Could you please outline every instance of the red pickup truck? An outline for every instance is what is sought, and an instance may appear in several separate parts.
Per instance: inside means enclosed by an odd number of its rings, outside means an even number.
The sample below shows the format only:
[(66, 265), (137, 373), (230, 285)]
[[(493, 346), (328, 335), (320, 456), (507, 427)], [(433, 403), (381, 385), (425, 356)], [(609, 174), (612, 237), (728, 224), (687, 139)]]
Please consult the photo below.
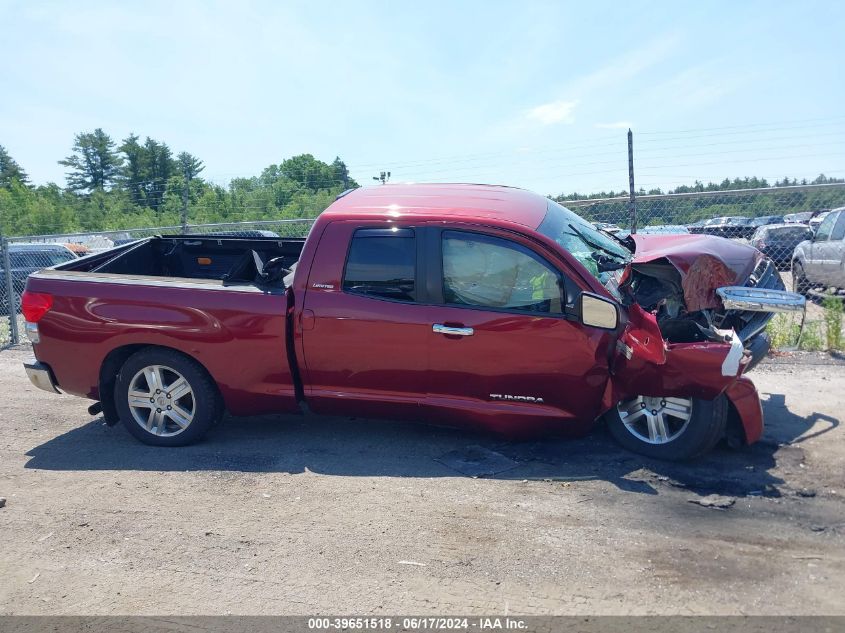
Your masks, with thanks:
[(773, 311), (803, 309), (804, 298), (786, 291), (772, 263), (748, 245), (702, 235), (635, 235), (620, 241), (556, 203), (528, 191), (506, 187), (434, 184), (385, 186), (347, 191), (318, 217), (306, 239), (169, 236), (149, 238), (30, 275), (21, 304), (36, 357), (25, 366), (36, 386), (96, 400), (89, 410), (113, 424), (119, 421), (139, 440), (153, 445), (185, 445), (201, 438), (227, 409), (233, 416), (299, 412), (303, 403), (316, 413), (409, 419), (441, 424), (480, 427), (511, 436), (585, 433), (603, 416), (614, 436), (626, 447), (657, 458), (684, 459), (703, 453), (725, 436), (733, 443), (752, 443), (761, 436), (763, 421), (757, 391), (744, 373), (768, 351), (764, 329)]

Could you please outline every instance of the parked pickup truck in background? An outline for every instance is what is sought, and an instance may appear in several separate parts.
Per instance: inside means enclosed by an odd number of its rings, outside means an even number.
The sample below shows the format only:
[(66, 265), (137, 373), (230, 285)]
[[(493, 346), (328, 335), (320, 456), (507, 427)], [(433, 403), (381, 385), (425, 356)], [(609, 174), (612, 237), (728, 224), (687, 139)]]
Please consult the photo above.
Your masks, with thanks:
[(792, 266), (794, 291), (807, 295), (814, 287), (820, 287), (824, 290), (831, 288), (845, 290), (845, 206), (828, 212), (813, 236), (796, 246), (792, 258)]
[(804, 298), (786, 291), (773, 264), (751, 246), (703, 235), (645, 235), (616, 240), (557, 203), (518, 188), (433, 184), (368, 187), (343, 194), (319, 216), (306, 239), (158, 236), (31, 275), (22, 305), (36, 358), (25, 365), (33, 384), (98, 401), (88, 410), (112, 424), (122, 421), (134, 437), (153, 445), (184, 445), (201, 438), (223, 414), (297, 413), (302, 403), (318, 413), (403, 419), (486, 429), (512, 436), (586, 433), (602, 416), (623, 446), (657, 458), (686, 459), (704, 452), (725, 436), (733, 443), (752, 443), (762, 435), (763, 420), (757, 392), (745, 374), (769, 349), (764, 328), (773, 311), (803, 310)]

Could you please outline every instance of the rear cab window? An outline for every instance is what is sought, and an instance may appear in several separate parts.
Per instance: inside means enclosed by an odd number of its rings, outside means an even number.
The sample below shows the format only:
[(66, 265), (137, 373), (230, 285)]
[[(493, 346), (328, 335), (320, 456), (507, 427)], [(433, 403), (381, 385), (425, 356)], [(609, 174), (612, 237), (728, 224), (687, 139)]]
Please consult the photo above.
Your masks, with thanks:
[(345, 292), (381, 299), (408, 302), (417, 302), (416, 263), (416, 237), (413, 228), (393, 229), (359, 229), (353, 234), (344, 271), (343, 288)]

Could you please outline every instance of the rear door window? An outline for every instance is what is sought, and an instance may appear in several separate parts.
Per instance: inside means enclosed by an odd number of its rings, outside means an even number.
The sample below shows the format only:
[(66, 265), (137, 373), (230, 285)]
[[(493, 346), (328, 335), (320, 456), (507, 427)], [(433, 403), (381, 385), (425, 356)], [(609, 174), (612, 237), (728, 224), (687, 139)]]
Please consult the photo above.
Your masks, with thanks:
[(343, 287), (344, 291), (376, 298), (408, 302), (413, 302), (417, 299), (416, 276), (416, 238), (413, 229), (361, 229), (354, 233), (348, 255), (344, 274)]

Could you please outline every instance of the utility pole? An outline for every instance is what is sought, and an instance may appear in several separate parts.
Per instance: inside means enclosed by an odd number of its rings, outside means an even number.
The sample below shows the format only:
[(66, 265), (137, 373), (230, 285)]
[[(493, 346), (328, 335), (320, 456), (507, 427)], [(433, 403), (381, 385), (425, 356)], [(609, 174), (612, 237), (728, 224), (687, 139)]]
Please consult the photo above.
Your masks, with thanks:
[(189, 189), (190, 185), (190, 177), (187, 166), (183, 170), (182, 204), (180, 215), (181, 225), (181, 231), (183, 235), (187, 234), (188, 214)]
[(627, 134), (628, 148), (628, 159), (629, 181), (629, 203), (630, 225), (630, 233), (635, 235), (637, 227), (636, 205), (635, 196), (634, 171), (633, 154), (633, 136), (630, 127)]
[(374, 176), (372, 180), (380, 181), (382, 185), (386, 184), (389, 179), (390, 179), (391, 175), (391, 171), (381, 171), (379, 176)]

